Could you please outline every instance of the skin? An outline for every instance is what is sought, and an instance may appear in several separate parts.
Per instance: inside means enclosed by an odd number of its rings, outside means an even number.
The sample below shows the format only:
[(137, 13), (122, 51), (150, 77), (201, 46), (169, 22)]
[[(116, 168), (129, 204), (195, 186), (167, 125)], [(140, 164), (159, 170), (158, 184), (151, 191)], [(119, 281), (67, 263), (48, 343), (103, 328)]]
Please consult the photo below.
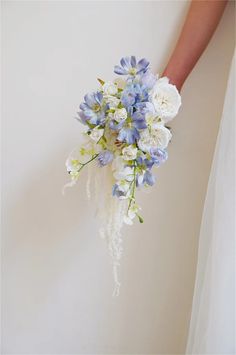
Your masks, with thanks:
[(179, 91), (180, 91), (186, 79), (192, 70), (208, 44), (212, 36), (220, 21), (227, 3), (227, 0), (192, 0), (190, 6), (183, 28), (175, 48), (167, 65), (162, 75), (167, 76), (172, 84), (176, 85)]

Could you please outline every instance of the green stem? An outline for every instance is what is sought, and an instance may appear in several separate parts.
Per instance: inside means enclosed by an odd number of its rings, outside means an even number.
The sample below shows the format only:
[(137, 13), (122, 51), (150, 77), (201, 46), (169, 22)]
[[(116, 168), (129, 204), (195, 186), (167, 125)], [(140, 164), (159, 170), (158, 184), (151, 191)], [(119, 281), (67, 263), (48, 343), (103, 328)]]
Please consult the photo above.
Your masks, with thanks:
[(81, 163), (81, 166), (78, 171), (79, 173), (84, 167), (85, 166), (91, 162), (95, 159), (96, 159), (99, 154), (95, 154), (93, 157), (86, 162), (85, 163)]
[(135, 202), (135, 196), (134, 198), (135, 194), (136, 178), (136, 166), (135, 164), (134, 171), (134, 177), (132, 183), (133, 184), (132, 188), (132, 192), (129, 203), (127, 211), (127, 215), (131, 206), (131, 204), (134, 199)]

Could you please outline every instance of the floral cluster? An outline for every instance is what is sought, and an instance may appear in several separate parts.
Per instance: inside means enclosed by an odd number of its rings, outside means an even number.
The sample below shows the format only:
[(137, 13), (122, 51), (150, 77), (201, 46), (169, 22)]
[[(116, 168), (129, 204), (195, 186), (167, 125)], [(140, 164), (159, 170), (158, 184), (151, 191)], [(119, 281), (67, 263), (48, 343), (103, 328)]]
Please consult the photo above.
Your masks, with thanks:
[(94, 92), (85, 95), (84, 101), (80, 106), (77, 119), (87, 127), (85, 134), (86, 142), (75, 154), (71, 154), (66, 163), (67, 169), (73, 182), (77, 181), (81, 171), (85, 166), (93, 161), (97, 161), (99, 167), (110, 165), (114, 179), (113, 187), (111, 192), (113, 196), (123, 200), (127, 200), (127, 212), (124, 217), (124, 222), (132, 225), (134, 217), (138, 217), (139, 221), (143, 222), (140, 212), (140, 208), (136, 201), (136, 189), (153, 185), (155, 181), (153, 170), (154, 165), (158, 167), (168, 159), (167, 148), (172, 136), (170, 130), (166, 125), (168, 121), (172, 120), (177, 114), (181, 104), (181, 97), (175, 86), (169, 83), (168, 77), (159, 78), (149, 69), (149, 63), (146, 59), (136, 60), (135, 56), (121, 58), (120, 65), (115, 66), (114, 71), (120, 77), (110, 83), (99, 79), (99, 88)]

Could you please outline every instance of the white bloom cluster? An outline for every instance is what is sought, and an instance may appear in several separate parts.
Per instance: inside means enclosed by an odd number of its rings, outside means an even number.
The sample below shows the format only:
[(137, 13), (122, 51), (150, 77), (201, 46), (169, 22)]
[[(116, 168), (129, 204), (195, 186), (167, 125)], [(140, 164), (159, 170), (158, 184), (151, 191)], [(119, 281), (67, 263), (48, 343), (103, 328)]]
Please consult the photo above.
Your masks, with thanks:
[(165, 123), (173, 119), (177, 114), (181, 105), (181, 97), (178, 91), (175, 86), (169, 83), (169, 79), (166, 77), (158, 79), (155, 85), (152, 89), (150, 93), (150, 100), (153, 104), (155, 108), (157, 116), (161, 117)]
[(147, 129), (143, 130), (140, 134), (140, 138), (138, 142), (138, 147), (143, 151), (148, 153), (153, 149), (157, 148), (164, 149), (168, 146), (169, 142), (171, 139), (172, 135), (169, 129), (168, 129), (163, 125), (157, 125), (159, 126), (155, 126), (155, 128), (151, 129)]

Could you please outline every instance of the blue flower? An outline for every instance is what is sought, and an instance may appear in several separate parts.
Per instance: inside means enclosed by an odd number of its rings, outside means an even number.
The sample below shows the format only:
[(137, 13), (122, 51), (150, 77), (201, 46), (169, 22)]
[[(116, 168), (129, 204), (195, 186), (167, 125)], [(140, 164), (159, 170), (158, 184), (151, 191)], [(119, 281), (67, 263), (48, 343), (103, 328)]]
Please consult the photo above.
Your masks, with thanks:
[(119, 122), (118, 122), (115, 120), (111, 120), (109, 124), (110, 129), (115, 130), (113, 131), (117, 131), (120, 130), (123, 126), (126, 120), (124, 119), (122, 120)]
[(110, 123), (110, 128), (116, 130), (120, 130), (119, 134), (117, 138), (118, 140), (122, 142), (126, 142), (128, 144), (134, 144), (140, 137), (139, 129), (140, 130), (147, 128), (146, 120), (145, 119), (145, 115), (138, 111), (135, 111), (132, 115), (132, 116), (127, 119), (122, 121), (118, 124), (117, 124), (113, 122)]
[(139, 102), (143, 102), (148, 101), (148, 95), (149, 97), (148, 91), (146, 86), (142, 85), (141, 85), (138, 83), (134, 83), (134, 88), (136, 95), (136, 103)]
[(132, 114), (134, 107), (138, 104), (142, 102), (147, 102), (148, 100), (148, 91), (146, 87), (142, 86), (138, 83), (133, 83), (133, 82), (127, 85), (127, 86), (122, 93), (121, 98), (121, 102), (130, 114)]
[(114, 69), (114, 71), (116, 74), (123, 75), (134, 75), (139, 74), (146, 71), (149, 64), (149, 62), (144, 58), (138, 61), (138, 63), (137, 63), (135, 55), (130, 57), (123, 57), (120, 61), (120, 66), (116, 65)]
[(94, 92), (96, 93), (92, 93), (85, 95), (84, 100), (85, 102), (80, 105), (80, 109), (83, 110), (78, 113), (82, 123), (86, 124), (88, 122), (91, 124), (97, 125), (99, 124), (103, 124), (105, 120), (105, 113), (102, 107), (102, 104), (103, 96), (101, 92)]
[(139, 112), (137, 111), (133, 113), (132, 118), (132, 125), (136, 128), (140, 130), (141, 129), (143, 129), (147, 128), (146, 119), (145, 121), (145, 116), (142, 115), (141, 112)]
[(131, 84), (126, 87), (122, 93), (121, 98), (121, 103), (127, 108), (128, 108), (134, 105), (136, 101), (136, 95), (135, 88), (133, 84)]
[(155, 181), (156, 180), (154, 175), (152, 174), (150, 170), (146, 170), (145, 172), (141, 174), (137, 174), (136, 182), (136, 186), (138, 187), (140, 186), (147, 185), (151, 186), (154, 185)]
[(156, 164), (158, 166), (165, 162), (168, 158), (168, 154), (166, 150), (163, 150), (159, 148), (154, 148), (156, 149), (151, 149), (150, 152), (151, 158), (154, 164)]
[(112, 190), (112, 195), (118, 197), (120, 199), (124, 199), (128, 197), (130, 192), (129, 190), (130, 188), (129, 183), (121, 181), (113, 185)]
[(140, 84), (145, 86), (146, 88), (151, 89), (152, 89), (155, 84), (157, 80), (157, 78), (152, 72), (149, 68), (148, 70), (141, 74), (140, 77)]
[(150, 159), (144, 158), (140, 156), (136, 159), (136, 160), (139, 167), (140, 167), (145, 170), (146, 168), (151, 169), (154, 164), (154, 162), (152, 158)]
[(113, 153), (111, 151), (107, 150), (104, 150), (100, 152), (98, 156), (98, 161), (100, 166), (102, 167), (109, 164), (110, 163), (111, 163), (114, 157)]
[(137, 140), (141, 137), (140, 136), (138, 129), (134, 127), (122, 127), (117, 138), (118, 141), (125, 142), (128, 144), (134, 144), (136, 140)]

